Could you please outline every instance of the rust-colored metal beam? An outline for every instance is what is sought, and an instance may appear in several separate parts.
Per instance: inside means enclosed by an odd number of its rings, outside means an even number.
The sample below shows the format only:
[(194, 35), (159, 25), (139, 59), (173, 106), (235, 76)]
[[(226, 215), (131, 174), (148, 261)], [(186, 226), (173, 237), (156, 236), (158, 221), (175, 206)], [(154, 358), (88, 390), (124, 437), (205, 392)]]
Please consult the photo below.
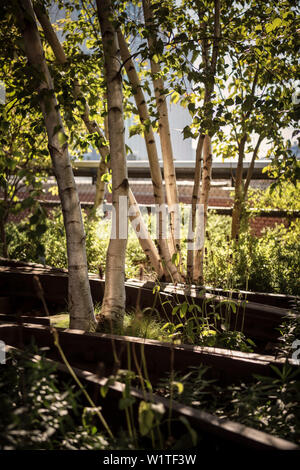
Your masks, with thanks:
[[(299, 450), (298, 446), (291, 442), (254, 429), (233, 421), (221, 419), (214, 415), (182, 404), (175, 401), (170, 402), (169, 400), (147, 392), (144, 393), (139, 389), (132, 387), (129, 394), (136, 400), (133, 404), (133, 416), (138, 427), (138, 408), (141, 401), (146, 401), (161, 405), (164, 407), (166, 415), (172, 414), (172, 432), (174, 436), (182, 436), (186, 431), (185, 426), (180, 418), (184, 418), (188, 420), (192, 427), (201, 437), (201, 445), (211, 449), (215, 448), (227, 450), (236, 450), (237, 446), (240, 448), (258, 450)], [(88, 371), (73, 367), (74, 372), (84, 385), (86, 389), (91, 393), (96, 404), (102, 406), (102, 413), (111, 426), (118, 429), (120, 428), (120, 418), (122, 415), (118, 408), (117, 404), (122, 397), (126, 385), (117, 381), (108, 385), (108, 392), (105, 398), (101, 397), (99, 390), (101, 386), (106, 385), (107, 381), (107, 377), (101, 377)], [(62, 362), (45, 359), (53, 365), (60, 374), (69, 374), (67, 367)], [(40, 361), (40, 356), (36, 355), (31, 357), (33, 361)], [(7, 352), (13, 350), (14, 348), (7, 347)], [(95, 394), (96, 389), (98, 393)]]
[[(159, 292), (153, 293), (154, 283), (130, 280), (126, 284), (126, 298), (127, 308), (135, 308), (138, 301), (140, 309), (148, 308), (148, 314), (158, 312), (161, 318), (169, 319), (174, 305), (187, 301), (206, 308), (208, 313), (224, 311), (227, 307), (226, 301), (231, 295), (236, 305), (236, 313), (231, 314), (231, 326), (239, 329), (243, 328), (243, 332), (257, 343), (259, 349), (263, 350), (267, 343), (277, 341), (279, 334), (277, 329), (285, 317), (290, 316), (290, 309), (275, 306), (277, 300), (279, 304), (297, 302), (297, 298), (289, 296), (285, 299), (272, 294), (240, 293), (241, 299), (236, 298), (240, 294), (221, 291), (223, 295), (218, 295), (220, 291), (216, 290), (203, 294), (199, 288), (186, 286), (162, 285)], [(67, 294), (68, 276), (66, 271), (34, 264), (26, 264), (10, 261), (0, 267), (0, 296), (11, 297), (15, 311), (22, 307), (23, 311), (28, 311), (32, 308), (42, 309), (41, 301), (37, 298), (33, 280), (34, 276), (38, 276), (43, 289), (49, 310), (55, 313), (60, 309), (66, 309), (67, 301)], [(90, 284), (94, 302), (101, 302), (103, 297), (105, 280), (98, 279), (96, 275), (90, 275)], [(248, 298), (256, 299), (260, 302), (249, 301)], [(268, 306), (262, 303), (264, 301), (269, 302)]]

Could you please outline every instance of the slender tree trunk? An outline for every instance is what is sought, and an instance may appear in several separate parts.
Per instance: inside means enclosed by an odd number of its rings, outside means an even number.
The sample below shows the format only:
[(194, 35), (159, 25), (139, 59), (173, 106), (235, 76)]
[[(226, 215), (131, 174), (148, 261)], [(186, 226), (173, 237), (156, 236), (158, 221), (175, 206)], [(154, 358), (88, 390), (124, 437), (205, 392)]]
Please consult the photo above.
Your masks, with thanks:
[(233, 240), (237, 240), (239, 234), (241, 215), (243, 207), (244, 196), (243, 181), (243, 165), (245, 145), (247, 137), (245, 133), (242, 137), (238, 147), (238, 160), (236, 173), (234, 202), (232, 214), (232, 218), (231, 237)]
[[(133, 94), (139, 114), (140, 120), (142, 124), (147, 123), (144, 134), (153, 186), (155, 203), (163, 210), (165, 206), (165, 203), (162, 178), (153, 130), (152, 126), (149, 124), (150, 118), (145, 98), (137, 73), (125, 40), (121, 32), (118, 30), (118, 35), (121, 57), (123, 62), (130, 82), (133, 89)], [(166, 242), (164, 229), (165, 221), (161, 211), (158, 217), (158, 244), (160, 253), (163, 263), (166, 278), (177, 282), (181, 280), (181, 277), (177, 270), (176, 266), (172, 263), (168, 245)]]
[[(200, 201), (199, 200), (200, 205), (203, 204), (204, 208), (204, 220), (200, 222), (204, 224), (203, 232), (205, 233), (207, 218), (208, 201), (211, 183), (212, 159), (211, 139), (209, 135), (206, 135), (204, 140), (203, 147), (203, 164), (202, 179)], [(203, 284), (204, 280), (203, 271), (203, 265), (204, 245), (202, 249), (195, 251), (194, 269), (193, 278), (196, 283)]]
[[(214, 89), (216, 70), (219, 51), (219, 45), (221, 36), (220, 15), (221, 7), (220, 0), (214, 0), (214, 36), (212, 42), (212, 46), (211, 59), (209, 56), (209, 45), (207, 37), (207, 23), (202, 21), (203, 13), (199, 5), (198, 14), (200, 22), (200, 30), (203, 38), (201, 46), (202, 52), (202, 60), (204, 68), (205, 86), (205, 91), (203, 104), (204, 108), (210, 103)], [(202, 186), (200, 200), (200, 204), (204, 204), (204, 238), (207, 215), (208, 200), (210, 188), (212, 160), (211, 143), (210, 135), (199, 135), (199, 137), (196, 154), (196, 163), (192, 204), (192, 220), (191, 225), (193, 228), (193, 232), (195, 232), (197, 223), (196, 220), (196, 205), (199, 200), (200, 185), (201, 163), (203, 163)], [(188, 252), (187, 262), (188, 266), (188, 271), (196, 282), (204, 283), (203, 272), (203, 263), (204, 245), (202, 250), (198, 250), (192, 253)], [(205, 146), (203, 160), (202, 155), (203, 145)], [(197, 222), (202, 224), (202, 221)]]
[[(100, 207), (102, 206), (104, 198), (106, 184), (102, 177), (107, 173), (109, 166), (108, 157), (109, 159), (109, 152), (108, 141), (102, 132), (99, 126), (96, 121), (90, 119), (90, 112), (88, 104), (85, 102), (84, 108), (84, 112), (81, 117), (87, 129), (90, 134), (97, 133), (100, 137), (100, 142), (98, 145), (98, 149), (100, 157), (99, 164), (97, 171), (96, 187), (96, 191), (94, 203), (94, 212)], [(83, 96), (80, 86), (79, 82), (75, 79), (74, 90), (75, 99), (80, 96)]]
[[(202, 156), (203, 144), (205, 137), (203, 134), (199, 136), (196, 152), (195, 173), (192, 197), (192, 201), (191, 216), (189, 226), (191, 231), (188, 236), (188, 244), (194, 244), (196, 225), (196, 214), (197, 206), (199, 202), (199, 192), (201, 178)], [(195, 252), (194, 247), (187, 250), (187, 281), (191, 282), (193, 278), (194, 262), (194, 256)]]
[[(243, 211), (245, 199), (245, 194), (243, 184), (243, 162), (245, 154), (245, 146), (247, 139), (247, 134), (248, 133), (244, 132), (238, 144), (238, 161), (236, 174), (234, 203), (233, 207), (232, 218), (231, 237), (233, 240), (237, 240), (239, 236), (240, 228), (241, 218)], [(249, 117), (253, 109), (253, 100), (255, 93), (256, 88), (259, 74), (259, 63), (257, 63), (256, 69), (252, 85), (250, 96), (252, 100), (250, 107), (242, 118), (242, 128), (244, 128), (245, 123)], [(251, 173), (254, 167), (254, 160), (252, 161), (246, 178), (247, 190), (249, 185), (252, 174)], [(257, 147), (254, 151), (254, 153), (257, 153), (260, 145), (260, 140), (259, 138)]]
[(56, 98), (53, 92), (53, 86), (51, 77), (45, 60), (41, 42), (36, 23), (33, 8), (30, 0), (19, 0), (19, 18), (23, 35), (25, 52), (32, 69), (33, 78), (37, 85), (42, 113), (44, 117), (48, 138), (48, 146), (58, 186), (61, 201), (66, 233), (69, 277), (68, 292), (70, 319), (70, 327), (80, 329), (88, 330), (95, 324), (95, 320), (88, 276), (85, 243), (85, 235), (78, 195), (73, 173), (65, 134)]
[(6, 221), (3, 216), (3, 218), (1, 218), (0, 225), (1, 242), (2, 248), (2, 255), (4, 258), (8, 258), (8, 251), (6, 234), (5, 225), (6, 225)]
[(232, 217), (232, 233), (231, 235), (233, 240), (237, 240), (239, 236), (241, 224), (242, 220), (245, 215), (244, 211), (248, 189), (250, 184), (254, 168), (255, 162), (261, 142), (264, 138), (260, 136), (255, 147), (246, 177), (245, 184), (243, 184), (243, 179), (242, 175), (243, 171), (243, 162), (244, 158), (246, 137), (242, 137), (241, 141), (239, 145), (239, 155), (236, 178), (235, 185), (235, 193), (233, 210)]
[(135, 231), (136, 231), (139, 242), (143, 250), (151, 264), (154, 268), (159, 278), (163, 278), (162, 277), (164, 273), (160, 257), (159, 256), (155, 244), (149, 236), (148, 230), (144, 221), (138, 205), (133, 194), (131, 190), (129, 190), (129, 203), (130, 207), (129, 211), (129, 217)]
[(259, 149), (261, 143), (264, 138), (263, 136), (260, 136), (254, 149), (252, 157), (248, 170), (244, 186), (244, 195), (245, 199), (248, 191), (248, 190), (252, 177), (254, 169), (255, 163), (255, 161), (257, 157)]
[[(104, 63), (107, 93), (108, 115), (108, 124), (110, 143), (110, 158), (112, 174), (112, 202), (116, 218), (116, 237), (112, 233), (107, 253), (106, 264), (105, 290), (101, 313), (104, 320), (110, 323), (122, 324), (125, 310), (125, 255), (127, 238), (122, 237), (121, 228), (119, 222), (122, 216), (120, 212), (121, 197), (128, 198), (128, 192), (129, 186), (127, 172), (124, 132), (122, 81), (120, 66), (119, 48), (116, 32), (110, 19), (112, 15), (112, 8), (110, 0), (97, 0), (97, 7), (103, 45), (104, 55)], [(122, 222), (127, 228), (128, 220), (126, 216), (126, 222), (123, 216)]]
[[(107, 143), (96, 121), (90, 119), (90, 112), (88, 104), (85, 101), (84, 106), (84, 111), (81, 117), (89, 133), (98, 133), (101, 137), (98, 149), (100, 156), (99, 166), (97, 171), (96, 192), (94, 206), (94, 211), (103, 204), (105, 189), (105, 182), (102, 178), (108, 169), (107, 159), (109, 152), (107, 149)], [(68, 60), (61, 44), (53, 28), (48, 15), (43, 5), (39, 3), (34, 3), (34, 10), (39, 21), (42, 27), (47, 41), (52, 49), (53, 52), (58, 63), (66, 65)], [(83, 97), (79, 82), (75, 78), (74, 85), (74, 98)]]
[[(163, 276), (163, 270), (161, 260), (155, 245), (152, 240), (145, 224), (137, 202), (131, 189), (129, 186), (129, 219), (137, 235), (138, 240), (147, 258), (154, 269), (159, 279)], [(110, 151), (108, 146), (102, 146), (99, 149), (102, 161), (105, 166), (101, 172), (101, 161), (98, 169), (96, 187), (96, 191), (95, 208), (99, 207), (102, 203), (104, 198), (104, 192), (105, 188), (102, 183), (101, 177), (107, 170), (109, 165), (105, 162), (108, 162), (108, 156)], [(109, 142), (109, 129), (107, 116), (105, 116), (104, 124), (105, 128), (104, 132), (107, 142)], [(100, 129), (97, 128), (98, 135), (102, 136)], [(105, 100), (107, 103), (107, 97), (105, 93)], [(138, 226), (137, 228), (136, 226), (138, 220)], [(135, 230), (138, 228), (139, 226), (139, 230)]]
[[(160, 65), (153, 60), (150, 60), (151, 70), (156, 102), (158, 113), (159, 132), (163, 162), (167, 202), (170, 216), (170, 231), (171, 231), (169, 243), (171, 255), (177, 252), (180, 253), (180, 217), (179, 200), (176, 181), (176, 177), (171, 137), (167, 104), (166, 98), (164, 92), (164, 84), (163, 79), (158, 77), (160, 70)], [(143, 7), (145, 23), (149, 25), (153, 22), (153, 15), (150, 0), (143, 0)], [(156, 39), (155, 35), (151, 34), (148, 37), (148, 43), (150, 52), (155, 52)]]
[[(97, 173), (96, 188), (96, 192), (94, 210), (101, 206), (103, 202), (105, 189), (105, 184), (101, 177), (107, 172), (109, 166), (108, 161), (110, 150), (107, 144), (109, 140), (108, 125), (108, 120), (105, 116), (105, 138), (96, 121), (90, 119), (89, 108), (87, 104), (85, 104), (84, 112), (81, 117), (89, 133), (99, 133), (101, 143), (98, 147), (100, 155), (100, 161)], [(43, 28), (45, 36), (52, 49), (57, 61), (62, 64), (66, 64), (68, 62), (62, 46), (58, 39), (47, 14), (40, 5), (35, 5), (35, 12)], [(161, 263), (159, 255), (154, 245), (148, 232), (147, 231), (147, 236), (144, 240), (139, 239), (142, 248), (149, 259), (159, 278), (162, 276), (161, 269)], [(129, 188), (129, 205), (133, 204), (135, 213), (141, 215), (133, 194)], [(74, 95), (75, 97), (83, 96), (80, 88), (80, 84), (75, 79), (74, 88)], [(130, 217), (130, 220), (134, 223), (135, 217)]]

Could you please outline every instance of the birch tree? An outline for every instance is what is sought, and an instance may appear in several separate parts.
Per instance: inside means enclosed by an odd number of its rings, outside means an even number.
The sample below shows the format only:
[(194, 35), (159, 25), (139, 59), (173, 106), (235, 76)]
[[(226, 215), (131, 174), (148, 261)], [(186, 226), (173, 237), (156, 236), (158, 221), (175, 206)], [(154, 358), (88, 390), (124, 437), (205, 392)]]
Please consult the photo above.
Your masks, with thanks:
[[(290, 141), (285, 142), (282, 130), (296, 126), (292, 103), (293, 83), (296, 78), (297, 70), (296, 59), (293, 52), (296, 43), (295, 12), (291, 8), (294, 2), (283, 2), (274, 10), (268, 8), (268, 4), (262, 4), (255, 8), (255, 17), (260, 19), (259, 24), (255, 26), (254, 19), (254, 13), (250, 8), (241, 19), (241, 23), (238, 27), (240, 31), (245, 27), (251, 40), (250, 45), (239, 45), (231, 50), (232, 70), (226, 86), (220, 92), (221, 101), (223, 108), (223, 116), (229, 131), (225, 132), (220, 129), (217, 134), (219, 144), (217, 151), (222, 158), (233, 157), (237, 158), (237, 166), (234, 178), (234, 199), (231, 229), (231, 239), (237, 243), (241, 231), (247, 229), (246, 200), (254, 169), (256, 159), (264, 152), (264, 158), (277, 159), (288, 162), (290, 153), (289, 149)], [(249, 162), (247, 173), (244, 167), (244, 162), (248, 158)]]
[(153, 57), (157, 50), (157, 38), (154, 23), (154, 18), (151, 6), (151, 0), (142, 0), (145, 21), (145, 25), (148, 30), (148, 41), (150, 56), (150, 65), (158, 115), (158, 119), (159, 133), (163, 163), (167, 202), (170, 218), (170, 236), (169, 245), (171, 256), (176, 253), (180, 253), (180, 224), (179, 201), (176, 179), (174, 160), (169, 121), (167, 102), (164, 90), (164, 82), (160, 74), (160, 65)]
[[(203, 111), (204, 116), (211, 115), (212, 111), (211, 101), (214, 90), (215, 80), (219, 50), (219, 46), (221, 33), (220, 18), (221, 7), (220, 0), (214, 0), (213, 21), (213, 38), (209, 43), (207, 23), (203, 18), (206, 11), (198, 7), (198, 15), (200, 23), (200, 31), (202, 38), (201, 45), (202, 61), (204, 77), (204, 88)], [(201, 132), (198, 141), (196, 153), (196, 159), (194, 185), (192, 199), (191, 224), (193, 232), (196, 230), (196, 204), (204, 204), (204, 220), (197, 223), (204, 223), (203, 232), (205, 233), (207, 216), (208, 200), (211, 180), (212, 162), (211, 137), (212, 132), (205, 133)], [(203, 267), (203, 260), (204, 246), (199, 250), (188, 251), (187, 259), (187, 271), (192, 273), (192, 281), (202, 284), (204, 282)], [(201, 180), (201, 194), (199, 182)], [(201, 166), (203, 166), (201, 179)]]
[(164, 211), (165, 205), (165, 201), (163, 187), (163, 183), (154, 134), (150, 119), (146, 101), (143, 90), (125, 39), (121, 32), (122, 31), (118, 31), (118, 35), (121, 57), (129, 79), (138, 111), (141, 124), (143, 125), (143, 131), (145, 140), (153, 186), (154, 198), (157, 208), (159, 208), (158, 218), (158, 245), (164, 268), (165, 278), (172, 281), (180, 281), (181, 277), (175, 265), (172, 261), (168, 245), (166, 241), (166, 232)]
[[(108, 156), (106, 140), (101, 131), (99, 125), (95, 120), (90, 118), (90, 110), (87, 101), (85, 100), (78, 80), (75, 77), (74, 84), (74, 103), (79, 97), (84, 102), (81, 117), (86, 127), (87, 131), (91, 134), (95, 133), (99, 135), (98, 144), (98, 149), (100, 156), (99, 166), (97, 171), (96, 188), (94, 207), (94, 211), (103, 204), (105, 189), (105, 181), (102, 176), (108, 172)], [(58, 64), (67, 66), (69, 62), (64, 50), (54, 30), (44, 5), (39, 2), (34, 2), (34, 10), (39, 22), (44, 30), (45, 37), (51, 48)]]
[(31, 68), (32, 78), (39, 96), (41, 110), (44, 118), (48, 139), (48, 146), (59, 191), (63, 214), (66, 233), (68, 261), (68, 301), (70, 316), (70, 327), (87, 330), (95, 326), (95, 320), (88, 276), (85, 243), (85, 236), (80, 205), (70, 159), (67, 140), (54, 91), (51, 77), (44, 57), (44, 53), (37, 27), (33, 8), (30, 0), (19, 0), (16, 12), (23, 37), (25, 53)]
[[(105, 186), (102, 176), (108, 171), (110, 150), (108, 142), (109, 138), (107, 118), (105, 120), (105, 136), (102, 132), (98, 123), (90, 118), (90, 111), (86, 100), (83, 95), (79, 81), (76, 77), (74, 83), (74, 105), (76, 102), (76, 98), (80, 97), (83, 99), (84, 107), (81, 117), (89, 133), (95, 133), (99, 136), (98, 143), (98, 149), (100, 156), (100, 163), (97, 171), (96, 190), (95, 203), (94, 210), (102, 205), (104, 196)], [(129, 218), (134, 228), (138, 227), (140, 229), (136, 231), (139, 242), (145, 254), (156, 273), (159, 279), (163, 276), (163, 270), (161, 261), (157, 250), (151, 238), (144, 222), (143, 217), (139, 208), (136, 200), (130, 188), (129, 189), (129, 205), (131, 209)], [(48, 15), (44, 8), (39, 4), (35, 4), (34, 8), (38, 19), (43, 28), (44, 33), (58, 63), (65, 66), (69, 63), (62, 45), (59, 40), (56, 33), (53, 28)], [(107, 101), (106, 93), (103, 98)], [(143, 236), (139, 235), (140, 230)]]
[[(110, 0), (97, 1), (97, 7), (103, 45), (105, 74), (107, 93), (108, 117), (108, 125), (110, 149), (110, 158), (112, 174), (112, 203), (116, 219), (116, 227), (115, 236), (111, 236), (107, 253), (106, 262), (105, 293), (101, 310), (101, 315), (104, 321), (110, 324), (118, 324), (122, 323), (125, 310), (125, 255), (127, 240), (121, 233), (121, 226), (120, 221), (122, 217), (120, 210), (121, 197), (128, 199), (128, 191), (129, 187), (128, 183), (124, 134), (122, 82), (117, 34), (111, 21), (112, 13), (112, 6)], [(127, 226), (127, 217), (125, 222), (123, 215), (122, 223)], [(98, 328), (101, 328), (101, 322)]]

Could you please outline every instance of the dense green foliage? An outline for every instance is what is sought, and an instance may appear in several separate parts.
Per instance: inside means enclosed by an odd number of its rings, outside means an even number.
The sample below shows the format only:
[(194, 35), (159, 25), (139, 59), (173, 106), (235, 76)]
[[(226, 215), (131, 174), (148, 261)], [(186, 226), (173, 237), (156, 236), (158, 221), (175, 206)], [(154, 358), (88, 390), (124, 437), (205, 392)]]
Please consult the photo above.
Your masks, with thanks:
[(293, 368), (286, 363), (282, 368), (272, 367), (270, 377), (254, 376), (250, 383), (243, 382), (225, 387), (210, 378), (209, 368), (202, 366), (198, 368), (194, 368), (184, 376), (177, 373), (161, 381), (157, 391), (168, 398), (172, 392), (173, 398), (181, 402), (210, 412), (224, 419), (230, 419), (240, 423), (294, 442), (299, 443), (300, 435), (300, 422), (298, 410), (298, 405), (300, 398), (300, 389), (299, 370)]
[[(44, 256), (40, 257), (36, 250), (35, 245), (31, 243), (31, 231), (35, 231), (35, 225), (30, 223), (30, 219), (25, 219), (18, 224), (10, 224), (8, 228), (8, 235), (10, 243), (9, 250), (10, 257), (22, 260), (40, 262), (44, 262), (48, 265), (55, 266), (61, 268), (67, 268), (67, 259), (65, 233), (62, 214), (60, 210), (54, 210), (46, 222), (47, 226), (47, 230), (45, 234), (41, 235), (40, 240), (44, 248)], [(88, 266), (90, 272), (98, 273), (100, 268), (105, 271), (106, 252), (109, 240), (110, 232), (110, 221), (103, 219), (89, 219), (83, 212), (86, 235), (86, 242)], [(130, 230), (127, 248), (126, 267), (126, 271), (127, 277), (138, 277), (140, 266), (146, 264), (146, 258), (133, 231)]]
[(209, 238), (207, 242), (207, 254), (205, 260), (205, 268), (206, 284), (225, 288), (242, 289), (247, 289), (255, 291), (272, 292), (299, 295), (299, 287), (300, 261), (299, 257), (300, 243), (300, 225), (299, 220), (291, 223), (289, 227), (278, 225), (274, 228), (267, 228), (259, 239), (248, 232), (242, 233), (238, 242), (232, 242), (229, 238), (230, 217), (211, 215), (208, 219), (208, 228)]
[(104, 435), (99, 434), (97, 428), (90, 418), (93, 414), (93, 410), (82, 406), (78, 394), (71, 385), (59, 383), (53, 367), (41, 359), (33, 363), (24, 353), (21, 357), (18, 352), (10, 354), (7, 365), (3, 367), (0, 382), (0, 450), (69, 449), (104, 449), (108, 443)]
[[(210, 214), (208, 218), (205, 264), (205, 274), (206, 284), (222, 288), (245, 289), (268, 292), (278, 292), (297, 295), (300, 293), (298, 280), (300, 272), (300, 225), (299, 221), (292, 222), (288, 228), (280, 225), (272, 229), (267, 229), (261, 238), (254, 237), (248, 232), (242, 233), (237, 244), (230, 241), (230, 217)], [(67, 263), (63, 222), (61, 213), (57, 210), (46, 220), (47, 230), (39, 239), (44, 248), (45, 256), (44, 260), (46, 264), (64, 268), (67, 267)], [(86, 242), (89, 271), (98, 273), (99, 265), (105, 272), (105, 260), (109, 234), (109, 221), (104, 219), (88, 220), (85, 216)], [(29, 222), (25, 220), (18, 224), (12, 224), (8, 225), (9, 255), (13, 258), (30, 261), (41, 262), (36, 246), (32, 242), (32, 233), (34, 226), (26, 230)], [(126, 259), (126, 274), (127, 278), (138, 277), (142, 266), (146, 277), (156, 278), (150, 267), (134, 233), (130, 231)]]
[(284, 182), (274, 187), (273, 185), (268, 186), (265, 190), (255, 189), (250, 188), (248, 195), (247, 202), (247, 207), (248, 209), (252, 208), (259, 211), (261, 209), (276, 209), (288, 211), (300, 211), (300, 185), (299, 181), (295, 184), (288, 182)]
[[(141, 400), (134, 414), (132, 405), (137, 401), (131, 394), (131, 387), (136, 380), (146, 385), (148, 390), (152, 390), (152, 384), (142, 377), (137, 378), (133, 371), (118, 369), (114, 375), (109, 377), (107, 383), (98, 388), (98, 398), (106, 399), (110, 386), (116, 381), (126, 384), (117, 405), (121, 417), (113, 435), (108, 421), (107, 432), (103, 432), (103, 424), (98, 420), (101, 407), (95, 404), (86, 390), (76, 390), (70, 382), (64, 383), (53, 366), (42, 357), (32, 361), (32, 355), (36, 348), (31, 347), (24, 352), (10, 352), (8, 361), (0, 380), (0, 450), (80, 450), (154, 449), (191, 447), (190, 435), (194, 446), (197, 441), (197, 436), (186, 419), (183, 423), (187, 430), (177, 439), (164, 439), (160, 428), (162, 418), (166, 411), (164, 405)], [(85, 406), (88, 397), (94, 406)], [(171, 420), (171, 415), (165, 417), (167, 421)]]

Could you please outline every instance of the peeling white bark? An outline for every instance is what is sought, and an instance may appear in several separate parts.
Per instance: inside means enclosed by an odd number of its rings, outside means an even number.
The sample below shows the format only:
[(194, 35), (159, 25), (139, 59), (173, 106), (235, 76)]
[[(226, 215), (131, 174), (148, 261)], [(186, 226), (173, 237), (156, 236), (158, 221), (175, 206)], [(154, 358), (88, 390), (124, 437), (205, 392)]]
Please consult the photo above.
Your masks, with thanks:
[(76, 187), (63, 126), (56, 99), (50, 74), (44, 57), (44, 53), (39, 35), (32, 5), (30, 0), (19, 0), (19, 19), (23, 35), (25, 51), (29, 62), (33, 70), (34, 80), (39, 81), (37, 88), (48, 137), (48, 146), (58, 186), (62, 208), (66, 233), (69, 277), (68, 296), (71, 328), (87, 330), (94, 326), (95, 320), (88, 276), (85, 243), (85, 235), (82, 218), (80, 204)]
[[(170, 129), (168, 111), (166, 98), (164, 93), (164, 83), (162, 78), (157, 76), (160, 72), (160, 68), (159, 64), (152, 60), (150, 60), (151, 71), (153, 78), (152, 78), (155, 94), (157, 108), (159, 117), (158, 121), (159, 127), (159, 132), (163, 162), (167, 202), (170, 216), (170, 233), (169, 247), (171, 252), (171, 256), (176, 252), (180, 253), (180, 238), (177, 237), (180, 230), (180, 224), (179, 201), (176, 179), (173, 152)], [(147, 24), (151, 24), (153, 17), (150, 0), (143, 0), (143, 7), (145, 22)], [(150, 34), (148, 38), (149, 50), (155, 50), (156, 37)]]
[[(122, 81), (120, 66), (120, 61), (117, 34), (110, 19), (112, 12), (111, 0), (97, 0), (97, 7), (103, 45), (105, 73), (107, 93), (108, 115), (108, 123), (110, 150), (110, 159), (112, 174), (112, 202), (116, 217), (116, 237), (110, 239), (106, 260), (105, 292), (101, 312), (102, 317), (105, 321), (111, 323), (122, 324), (125, 310), (125, 256), (127, 240), (120, 237), (119, 215), (120, 213), (120, 197), (124, 197), (128, 198), (128, 193), (129, 187), (127, 173), (124, 131)], [(99, 326), (101, 329), (101, 322)]]
[[(118, 31), (119, 44), (122, 61), (126, 70), (129, 80), (134, 91), (133, 95), (137, 106), (141, 123), (149, 122), (150, 118), (144, 94), (142, 89), (141, 84), (125, 40), (121, 32)], [(145, 130), (144, 134), (153, 186), (154, 196), (156, 205), (161, 208), (165, 207), (165, 202), (162, 177), (154, 135), (153, 129), (150, 124)], [(165, 233), (165, 219), (161, 213), (158, 214), (158, 245), (166, 279), (177, 282), (181, 280), (181, 277), (177, 270), (176, 266), (172, 263), (167, 241), (164, 237)]]

